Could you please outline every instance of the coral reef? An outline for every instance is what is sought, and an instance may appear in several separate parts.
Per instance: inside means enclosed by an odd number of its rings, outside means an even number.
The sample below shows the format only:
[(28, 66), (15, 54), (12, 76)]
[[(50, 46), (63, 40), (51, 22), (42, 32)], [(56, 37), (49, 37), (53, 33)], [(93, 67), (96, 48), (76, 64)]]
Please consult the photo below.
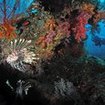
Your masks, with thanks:
[[(87, 33), (86, 25), (89, 24), (93, 27), (90, 30), (93, 36), (98, 27), (97, 23), (101, 20), (105, 18), (105, 13), (99, 9), (93, 1), (89, 2), (89, 0), (85, 2), (81, 0), (64, 0), (66, 1), (58, 0), (59, 1), (53, 0), (33, 1), (29, 8), (27, 9), (26, 13), (16, 14), (15, 15), (17, 3), (21, 3), (17, 0), (14, 6), (13, 11), (11, 14), (11, 17), (8, 17), (7, 11), (8, 7), (5, 0), (3, 0), (4, 12), (2, 11), (0, 27), (0, 89), (4, 92), (0, 91), (0, 102), (2, 101), (2, 97), (8, 103), (15, 105), (28, 105), (32, 104), (51, 105), (96, 105), (105, 105), (105, 86), (104, 82), (105, 76), (105, 60), (97, 57), (89, 56), (85, 53), (84, 48), (84, 41), (88, 39), (86, 31)], [(100, 46), (105, 44), (104, 39), (100, 39), (99, 37), (95, 37), (91, 40), (93, 40), (95, 44)]]

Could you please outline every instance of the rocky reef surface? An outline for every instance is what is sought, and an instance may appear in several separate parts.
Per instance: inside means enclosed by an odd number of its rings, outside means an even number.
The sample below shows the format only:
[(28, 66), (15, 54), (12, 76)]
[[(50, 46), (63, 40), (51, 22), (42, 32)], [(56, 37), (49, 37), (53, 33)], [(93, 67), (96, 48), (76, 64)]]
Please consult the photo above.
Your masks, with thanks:
[(30, 105), (34, 104), (39, 105), (39, 104), (46, 105), (66, 105), (64, 104), (71, 105), (104, 105), (105, 103), (105, 83), (104, 85), (105, 77), (105, 61), (94, 57), (85, 56), (80, 58), (76, 58), (70, 57), (71, 56), (67, 54), (62, 57), (53, 57), (50, 61), (42, 62), (41, 61), (41, 65), (37, 67), (36, 72), (32, 75), (27, 73), (25, 74), (19, 71), (12, 68), (6, 63), (0, 65), (0, 82), (1, 86), (0, 93), (0, 102), (5, 104), (2, 105), (16, 105)]

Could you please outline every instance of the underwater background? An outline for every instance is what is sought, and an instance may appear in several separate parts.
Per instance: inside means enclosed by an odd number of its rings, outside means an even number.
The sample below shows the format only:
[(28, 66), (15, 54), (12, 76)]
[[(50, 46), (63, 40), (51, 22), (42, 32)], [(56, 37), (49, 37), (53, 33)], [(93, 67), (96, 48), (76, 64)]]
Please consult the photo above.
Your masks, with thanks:
[(93, 28), (89, 25), (86, 25), (86, 27), (88, 31), (86, 32), (87, 38), (85, 42), (83, 43), (85, 43), (84, 46), (85, 50), (87, 55), (98, 57), (104, 59), (105, 59), (105, 25), (104, 20), (103, 20), (99, 22), (98, 25), (98, 29), (96, 30), (92, 33), (89, 29), (89, 28)]
[[(17, 8), (15, 8), (16, 10), (15, 10), (15, 14), (22, 14), (22, 13), (26, 13), (27, 8), (31, 5), (32, 2), (33, 2), (33, 0), (17, 0), (19, 2), (17, 3)], [(6, 1), (7, 8), (8, 8), (6, 12), (7, 13), (8, 18), (11, 18), (10, 12), (11, 13), (14, 7), (15, 4), (16, 2), (16, 0), (8, 0)], [(0, 21), (3, 20), (3, 13), (2, 13), (2, 10), (0, 9), (0, 18), (1, 18)], [(3, 0), (0, 0), (0, 6), (3, 9)], [(35, 0), (34, 0), (35, 1)], [(2, 17), (2, 18), (1, 18)]]

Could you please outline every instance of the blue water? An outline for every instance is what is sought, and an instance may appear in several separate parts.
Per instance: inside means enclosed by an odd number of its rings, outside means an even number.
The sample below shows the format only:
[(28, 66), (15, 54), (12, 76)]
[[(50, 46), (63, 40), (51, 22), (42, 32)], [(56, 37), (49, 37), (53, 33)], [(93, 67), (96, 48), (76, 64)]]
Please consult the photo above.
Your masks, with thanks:
[[(92, 33), (91, 30), (89, 30), (86, 32), (87, 38), (86, 42), (85, 40), (84, 48), (87, 55), (98, 57), (104, 59), (105, 59), (105, 20), (103, 20), (98, 23), (98, 28), (99, 29), (95, 30), (96, 31)], [(99, 4), (98, 8), (102, 11), (105, 11), (105, 0), (98, 0)], [(92, 28), (92, 26), (88, 25), (86, 25), (87, 29), (90, 28)]]
[(104, 3), (105, 1), (105, 0), (99, 0), (100, 3)]
[[(89, 55), (97, 57), (104, 59), (105, 59), (105, 23), (102, 21), (98, 23), (98, 29), (97, 30), (99, 31), (96, 31), (92, 34), (90, 30), (89, 29), (86, 33), (87, 35), (87, 40), (85, 41), (84, 48), (87, 55)], [(88, 25), (85, 27), (90, 28), (92, 27)]]
[[(16, 8), (15, 14), (21, 14), (21, 13), (25, 13), (28, 7), (30, 6), (30, 5), (33, 2), (33, 0), (19, 0), (18, 8)], [(6, 8), (7, 8), (7, 10), (6, 13), (8, 18), (11, 18), (10, 12), (11, 13), (11, 12), (13, 9), (16, 0), (6, 0)], [(1, 22), (1, 20), (3, 20), (3, 18), (4, 17), (1, 9), (0, 9), (0, 22)], [(3, 9), (3, 0), (0, 0), (0, 8), (2, 8)], [(35, 1), (35, 0), (34, 0)]]

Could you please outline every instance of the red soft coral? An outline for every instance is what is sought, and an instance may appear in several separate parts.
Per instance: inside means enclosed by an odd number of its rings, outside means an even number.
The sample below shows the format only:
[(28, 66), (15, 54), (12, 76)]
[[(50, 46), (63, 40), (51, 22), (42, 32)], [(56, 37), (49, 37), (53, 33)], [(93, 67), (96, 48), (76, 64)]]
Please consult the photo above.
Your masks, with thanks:
[(82, 40), (86, 38), (86, 31), (85, 26), (87, 23), (89, 17), (86, 18), (87, 14), (81, 13), (77, 18), (77, 22), (75, 28), (75, 38), (78, 43)]

